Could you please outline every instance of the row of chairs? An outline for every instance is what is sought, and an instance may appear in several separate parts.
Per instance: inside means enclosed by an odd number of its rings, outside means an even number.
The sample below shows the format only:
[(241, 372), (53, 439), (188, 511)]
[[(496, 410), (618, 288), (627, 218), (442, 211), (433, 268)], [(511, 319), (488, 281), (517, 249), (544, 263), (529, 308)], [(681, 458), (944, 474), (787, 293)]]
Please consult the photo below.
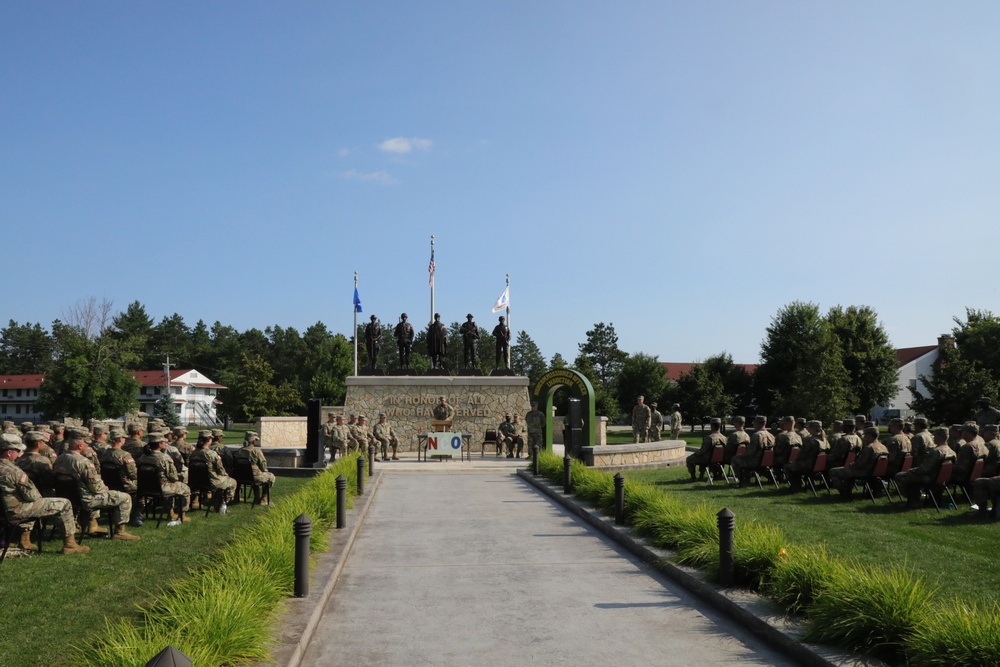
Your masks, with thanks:
[[(957, 506), (952, 490), (961, 491), (967, 503), (971, 504), (970, 490), (972, 483), (982, 475), (985, 460), (981, 458), (976, 461), (966, 483), (960, 484), (952, 480), (954, 461), (943, 462), (936, 481), (924, 489), (931, 498), (937, 511), (941, 512), (935, 489), (944, 488), (953, 506)], [(904, 500), (894, 478), (888, 474), (888, 457), (883, 455), (878, 458), (871, 476), (861, 480), (864, 491), (875, 504), (875, 488), (880, 488), (888, 500), (893, 502), (889, 489), (893, 489), (900, 500)], [(828, 478), (827, 457), (826, 452), (819, 452), (812, 471), (804, 476), (814, 496), (818, 496), (816, 484), (821, 481), (829, 495), (830, 489)], [(724, 448), (718, 445), (714, 450), (708, 470), (708, 481), (713, 484), (715, 473), (719, 473), (728, 484), (731, 479), (736, 482), (736, 476), (730, 464), (728, 473), (724, 465)], [(779, 485), (774, 470), (774, 449), (768, 449), (763, 452), (760, 467), (752, 472), (759, 487), (763, 491), (761, 473), (766, 474), (777, 489)], [(912, 466), (912, 454), (906, 453), (901, 464), (900, 472), (908, 472)], [(844, 464), (845, 467), (852, 465), (856, 459), (856, 452), (851, 451)], [(799, 447), (793, 447), (789, 456), (789, 462), (795, 461), (799, 452)], [(745, 451), (746, 446), (741, 444), (736, 452), (737, 456)]]

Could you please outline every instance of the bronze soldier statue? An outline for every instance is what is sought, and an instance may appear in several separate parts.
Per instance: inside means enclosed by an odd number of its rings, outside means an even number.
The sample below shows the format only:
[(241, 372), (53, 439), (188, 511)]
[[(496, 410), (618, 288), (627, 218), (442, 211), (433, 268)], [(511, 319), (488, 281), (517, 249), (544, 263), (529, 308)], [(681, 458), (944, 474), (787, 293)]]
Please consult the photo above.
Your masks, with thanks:
[(407, 320), (407, 313), (401, 313), (400, 320), (393, 332), (397, 342), (400, 368), (409, 368), (410, 358), (414, 336), (414, 330), (411, 324)]
[(369, 360), (369, 368), (373, 370), (376, 368), (376, 359), (382, 343), (382, 329), (376, 315), (372, 314), (370, 318), (370, 323), (366, 326), (365, 333), (365, 340), (366, 348)]
[(431, 369), (443, 369), (443, 359), (447, 351), (447, 330), (444, 324), (440, 322), (440, 315), (435, 313), (433, 322), (429, 327), (427, 339), (428, 351), (431, 361)]
[[(505, 317), (500, 315), (498, 324), (494, 329), (492, 334), (495, 338), (495, 366), (498, 368), (510, 368), (510, 345), (511, 332), (509, 328), (505, 323)], [(504, 362), (501, 367), (501, 360)]]
[(473, 320), (473, 315), (468, 313), (466, 322), (461, 325), (460, 332), (463, 337), (463, 353), (464, 363), (466, 368), (474, 368), (478, 367), (478, 352), (479, 330), (477, 325)]

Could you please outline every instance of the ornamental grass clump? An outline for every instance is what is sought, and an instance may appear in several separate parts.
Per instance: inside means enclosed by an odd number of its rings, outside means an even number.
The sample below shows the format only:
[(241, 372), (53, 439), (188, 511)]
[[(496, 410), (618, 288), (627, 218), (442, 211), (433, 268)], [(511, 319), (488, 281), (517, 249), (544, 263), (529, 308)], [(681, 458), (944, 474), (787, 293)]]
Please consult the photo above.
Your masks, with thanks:
[(813, 602), (817, 594), (828, 582), (831, 578), (839, 575), (833, 570), (844, 567), (829, 556), (825, 544), (806, 546), (790, 545), (780, 549), (764, 588), (765, 593), (789, 612), (795, 614), (804, 612)]
[[(734, 539), (733, 552), (735, 582), (757, 590), (770, 578), (782, 551), (786, 550), (788, 543), (783, 533), (779, 528), (753, 520), (738, 523)], [(716, 570), (718, 565), (718, 557), (715, 561)]]
[(348, 502), (356, 492), (356, 461), (342, 458), (291, 496), (279, 499), (273, 507), (259, 509), (261, 520), (237, 533), (233, 541), (205, 560), (200, 568), (174, 583), (145, 608), (139, 610), (139, 618), (129, 617), (110, 622), (96, 639), (77, 649), (77, 664), (88, 666), (141, 667), (166, 646), (172, 645), (190, 657), (196, 665), (234, 664), (266, 659), (271, 624), (281, 600), (291, 594), (294, 583), (294, 550), (293, 519), (303, 512), (313, 520), (312, 548), (325, 548), (327, 532), (335, 519), (336, 504), (335, 479), (342, 474), (352, 481), (348, 485)]
[(927, 623), (932, 611), (932, 599), (937, 589), (928, 586), (906, 566), (891, 566), (887, 568), (869, 568), (856, 562), (851, 562), (842, 567), (831, 568), (831, 575), (815, 594), (813, 603), (807, 610), (809, 620), (806, 640), (837, 645), (852, 649), (871, 653), (887, 660), (898, 661), (904, 656), (906, 643), (922, 624)]
[(991, 667), (997, 665), (1000, 658), (1000, 604), (980, 605), (974, 602), (966, 603), (956, 599), (937, 606), (931, 616), (916, 627), (907, 642), (907, 654), (911, 665), (922, 667), (952, 667), (959, 664), (968, 667)]

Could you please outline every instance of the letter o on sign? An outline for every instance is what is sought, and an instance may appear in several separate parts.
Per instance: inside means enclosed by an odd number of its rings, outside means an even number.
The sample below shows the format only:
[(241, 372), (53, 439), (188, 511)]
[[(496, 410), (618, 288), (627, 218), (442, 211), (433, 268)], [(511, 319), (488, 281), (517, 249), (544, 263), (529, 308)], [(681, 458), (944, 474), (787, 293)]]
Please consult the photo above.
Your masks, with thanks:
[(456, 435), (451, 438), (450, 444), (452, 448), (456, 450), (460, 450), (462, 445), (462, 439), (460, 435)]

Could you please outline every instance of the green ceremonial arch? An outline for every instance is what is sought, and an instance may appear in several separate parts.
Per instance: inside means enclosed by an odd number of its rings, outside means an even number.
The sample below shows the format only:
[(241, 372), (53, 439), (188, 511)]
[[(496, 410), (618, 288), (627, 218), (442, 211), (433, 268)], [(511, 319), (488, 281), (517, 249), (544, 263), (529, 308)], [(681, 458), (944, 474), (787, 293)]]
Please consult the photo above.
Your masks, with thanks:
[(557, 369), (545, 373), (536, 384), (532, 391), (531, 401), (538, 401), (539, 408), (545, 416), (545, 430), (544, 447), (547, 452), (552, 452), (553, 432), (552, 401), (555, 390), (564, 386), (569, 389), (571, 397), (579, 399), (582, 404), (583, 433), (584, 439), (583, 446), (593, 446), (596, 442), (596, 422), (594, 390), (589, 380), (581, 373), (568, 369)]

